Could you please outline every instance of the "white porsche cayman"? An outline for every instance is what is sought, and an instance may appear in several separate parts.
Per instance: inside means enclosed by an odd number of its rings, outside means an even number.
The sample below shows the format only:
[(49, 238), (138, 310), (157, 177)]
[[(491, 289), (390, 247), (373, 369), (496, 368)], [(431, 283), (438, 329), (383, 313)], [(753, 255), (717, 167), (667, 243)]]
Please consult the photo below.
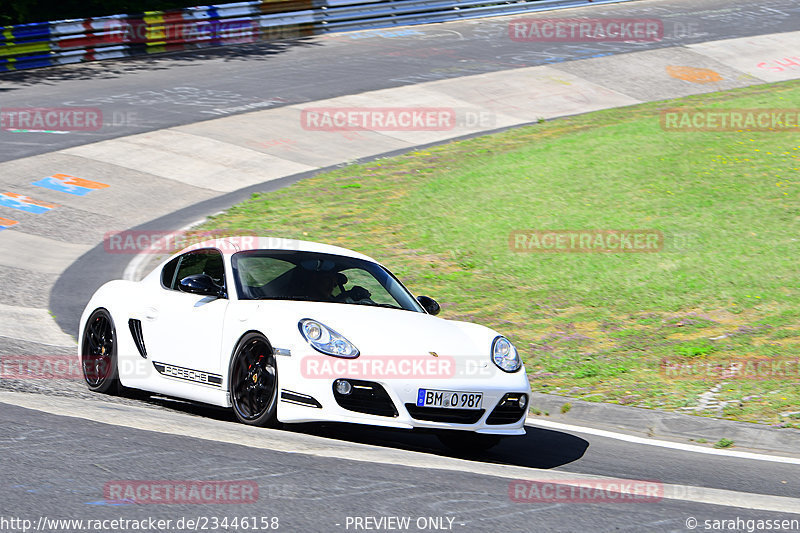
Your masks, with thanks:
[(232, 408), (241, 423), (263, 426), (295, 422), (337, 421), (401, 428), (425, 428), (435, 431), (445, 444), (458, 448), (485, 449), (506, 436), (522, 434), (531, 389), (516, 349), (504, 336), (484, 326), (436, 317), (440, 306), (428, 296), (415, 297), (384, 267), (369, 257), (343, 248), (311, 242), (259, 237), (234, 237), (198, 243), (169, 258), (141, 281), (110, 281), (92, 296), (81, 318), (79, 353), (85, 379), (91, 391), (110, 392), (126, 387)]

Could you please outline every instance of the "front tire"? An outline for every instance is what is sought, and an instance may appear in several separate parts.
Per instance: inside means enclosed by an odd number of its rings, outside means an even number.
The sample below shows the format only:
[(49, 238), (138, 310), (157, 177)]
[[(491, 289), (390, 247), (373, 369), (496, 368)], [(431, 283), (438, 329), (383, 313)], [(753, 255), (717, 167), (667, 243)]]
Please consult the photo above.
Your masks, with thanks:
[(112, 317), (106, 309), (100, 308), (92, 313), (85, 326), (81, 347), (81, 363), (83, 375), (89, 389), (95, 392), (116, 394), (120, 389), (118, 377), (116, 333)]
[(456, 430), (438, 432), (437, 436), (441, 443), (451, 450), (458, 453), (472, 454), (486, 451), (499, 443), (502, 439), (501, 435), (481, 434), (472, 432)]
[(258, 333), (248, 333), (237, 344), (230, 364), (229, 389), (234, 412), (239, 421), (248, 425), (266, 427), (273, 427), (277, 425), (278, 378), (276, 360), (271, 346), (266, 338)]

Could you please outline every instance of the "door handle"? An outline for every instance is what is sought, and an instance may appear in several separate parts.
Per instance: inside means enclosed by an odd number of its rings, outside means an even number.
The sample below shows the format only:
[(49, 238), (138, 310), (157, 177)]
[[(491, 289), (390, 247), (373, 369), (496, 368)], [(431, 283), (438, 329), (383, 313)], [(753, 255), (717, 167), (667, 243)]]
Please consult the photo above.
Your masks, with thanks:
[(158, 317), (159, 313), (159, 312), (156, 308), (150, 307), (145, 310), (145, 318), (148, 320), (154, 320)]

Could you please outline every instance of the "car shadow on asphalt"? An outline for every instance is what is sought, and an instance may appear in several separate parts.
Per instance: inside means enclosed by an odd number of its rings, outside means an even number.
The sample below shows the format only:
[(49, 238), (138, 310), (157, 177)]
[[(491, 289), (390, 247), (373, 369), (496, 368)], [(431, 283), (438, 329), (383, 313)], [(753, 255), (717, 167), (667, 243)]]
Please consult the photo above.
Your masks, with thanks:
[(444, 456), (483, 462), (544, 469), (556, 468), (576, 461), (582, 457), (589, 446), (589, 442), (579, 437), (559, 431), (525, 426), (526, 435), (505, 438), (500, 443), (486, 451), (469, 453), (457, 453), (441, 444), (435, 434), (425, 431), (392, 429), (352, 424), (299, 424), (284, 427), (291, 431), (352, 442), (434, 454)]
[[(372, 445), (490, 463), (544, 469), (556, 468), (579, 460), (589, 447), (589, 442), (582, 438), (561, 431), (525, 426), (525, 436), (508, 437), (489, 450), (475, 453), (457, 453), (444, 446), (433, 433), (425, 431), (396, 429), (345, 423), (306, 423), (283, 425), (281, 431), (311, 435), (343, 441)], [(137, 393), (135, 397), (151, 404), (186, 413), (238, 424), (231, 410), (163, 397)]]

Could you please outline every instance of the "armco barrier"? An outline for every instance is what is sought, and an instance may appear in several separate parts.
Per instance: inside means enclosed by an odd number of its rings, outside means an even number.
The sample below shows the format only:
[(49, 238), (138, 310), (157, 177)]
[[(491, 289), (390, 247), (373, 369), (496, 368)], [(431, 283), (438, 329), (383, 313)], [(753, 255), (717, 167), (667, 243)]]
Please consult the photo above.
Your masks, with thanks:
[(0, 27), (0, 72), (97, 60), (193, 49), (214, 46), (299, 37), (323, 33), (451, 21), (479, 17), (517, 14), (591, 5), (624, 2), (633, 0), (528, 0), (506, 1), (474, 0), (261, 0), (125, 15), (47, 22)]

